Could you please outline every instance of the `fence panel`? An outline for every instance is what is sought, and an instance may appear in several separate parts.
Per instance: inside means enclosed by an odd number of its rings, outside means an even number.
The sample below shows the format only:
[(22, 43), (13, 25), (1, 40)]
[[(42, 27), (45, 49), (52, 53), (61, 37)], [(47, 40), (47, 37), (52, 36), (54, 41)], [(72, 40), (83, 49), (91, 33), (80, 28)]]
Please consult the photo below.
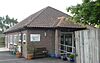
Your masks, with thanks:
[(100, 49), (100, 30), (98, 29), (94, 29), (92, 30), (88, 30), (76, 31), (75, 34), (76, 50), (76, 54), (78, 54), (78, 56), (76, 58), (76, 62), (79, 63), (100, 63), (100, 59), (99, 61), (100, 57), (100, 53), (99, 55)]

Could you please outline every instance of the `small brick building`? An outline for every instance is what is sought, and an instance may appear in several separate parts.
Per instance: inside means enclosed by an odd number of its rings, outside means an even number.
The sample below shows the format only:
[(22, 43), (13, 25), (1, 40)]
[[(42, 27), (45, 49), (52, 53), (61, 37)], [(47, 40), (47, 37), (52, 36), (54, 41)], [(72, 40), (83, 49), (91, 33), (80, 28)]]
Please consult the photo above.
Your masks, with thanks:
[(61, 55), (65, 54), (67, 55), (71, 53), (75, 52), (75, 46), (74, 35), (74, 31), (81, 30), (85, 29), (86, 28), (81, 26), (81, 25), (73, 23), (73, 22), (67, 20), (66, 18), (70, 17), (70, 16), (62, 12), (51, 7), (47, 7), (31, 15), (13, 27), (9, 29), (6, 31), (5, 31), (7, 47), (11, 50), (15, 47), (13, 46), (17, 46), (19, 52), (22, 52), (22, 56), (26, 58), (27, 58), (27, 54), (29, 53), (33, 53), (35, 47), (36, 48), (40, 48), (45, 47), (48, 51), (48, 55), (59, 55), (57, 54)]

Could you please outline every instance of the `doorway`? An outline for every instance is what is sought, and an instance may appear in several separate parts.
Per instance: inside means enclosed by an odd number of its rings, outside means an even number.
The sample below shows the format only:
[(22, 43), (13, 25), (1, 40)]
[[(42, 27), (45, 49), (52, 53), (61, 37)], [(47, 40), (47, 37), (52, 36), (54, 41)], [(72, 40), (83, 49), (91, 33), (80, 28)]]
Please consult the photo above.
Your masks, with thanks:
[(62, 32), (61, 35), (60, 48), (60, 52), (61, 56), (66, 55), (68, 57), (70, 54), (75, 53), (75, 46), (74, 37), (74, 33), (72, 32)]

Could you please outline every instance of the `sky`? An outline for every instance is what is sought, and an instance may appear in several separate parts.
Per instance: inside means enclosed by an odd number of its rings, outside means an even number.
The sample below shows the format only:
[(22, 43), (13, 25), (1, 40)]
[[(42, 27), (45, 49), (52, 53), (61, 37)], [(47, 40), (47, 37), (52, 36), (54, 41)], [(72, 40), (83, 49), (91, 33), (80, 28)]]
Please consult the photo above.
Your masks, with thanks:
[(74, 5), (78, 4), (82, 2), (82, 0), (0, 0), (0, 16), (4, 16), (9, 15), (11, 18), (15, 17), (14, 18), (18, 19), (19, 23), (21, 21), (30, 15), (33, 14), (38, 11), (48, 6), (50, 6), (61, 11), (65, 13), (69, 14), (71, 13), (67, 13), (66, 8), (70, 6), (76, 6)]

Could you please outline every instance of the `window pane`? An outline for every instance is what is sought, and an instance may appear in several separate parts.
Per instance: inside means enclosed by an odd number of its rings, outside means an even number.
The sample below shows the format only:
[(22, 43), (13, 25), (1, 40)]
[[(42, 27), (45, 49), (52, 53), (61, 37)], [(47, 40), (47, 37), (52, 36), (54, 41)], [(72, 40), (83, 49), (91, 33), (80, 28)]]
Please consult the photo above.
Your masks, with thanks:
[(72, 47), (67, 47), (67, 51), (70, 52), (72, 52)]
[(70, 55), (70, 53), (67, 53), (67, 57), (71, 56)]
[(26, 34), (23, 34), (23, 42), (26, 42)]
[(19, 41), (21, 41), (21, 34), (19, 34)]
[(69, 45), (72, 46), (72, 34), (66, 34), (65, 37), (65, 45)]
[(61, 44), (64, 44), (64, 35), (62, 35), (61, 38)]
[(12, 35), (10, 35), (10, 44), (12, 44), (13, 38), (12, 40)]
[(61, 50), (64, 50), (64, 46), (62, 44), (61, 46)]
[(26, 35), (23, 36), (24, 38), (23, 40), (25, 40), (25, 36)]
[(76, 44), (75, 45), (75, 40), (74, 43), (74, 48)]
[(40, 34), (30, 34), (30, 41), (40, 41)]
[(18, 44), (17, 43), (17, 35), (14, 35), (14, 45)]
[(62, 53), (64, 53), (64, 51), (59, 51)]

